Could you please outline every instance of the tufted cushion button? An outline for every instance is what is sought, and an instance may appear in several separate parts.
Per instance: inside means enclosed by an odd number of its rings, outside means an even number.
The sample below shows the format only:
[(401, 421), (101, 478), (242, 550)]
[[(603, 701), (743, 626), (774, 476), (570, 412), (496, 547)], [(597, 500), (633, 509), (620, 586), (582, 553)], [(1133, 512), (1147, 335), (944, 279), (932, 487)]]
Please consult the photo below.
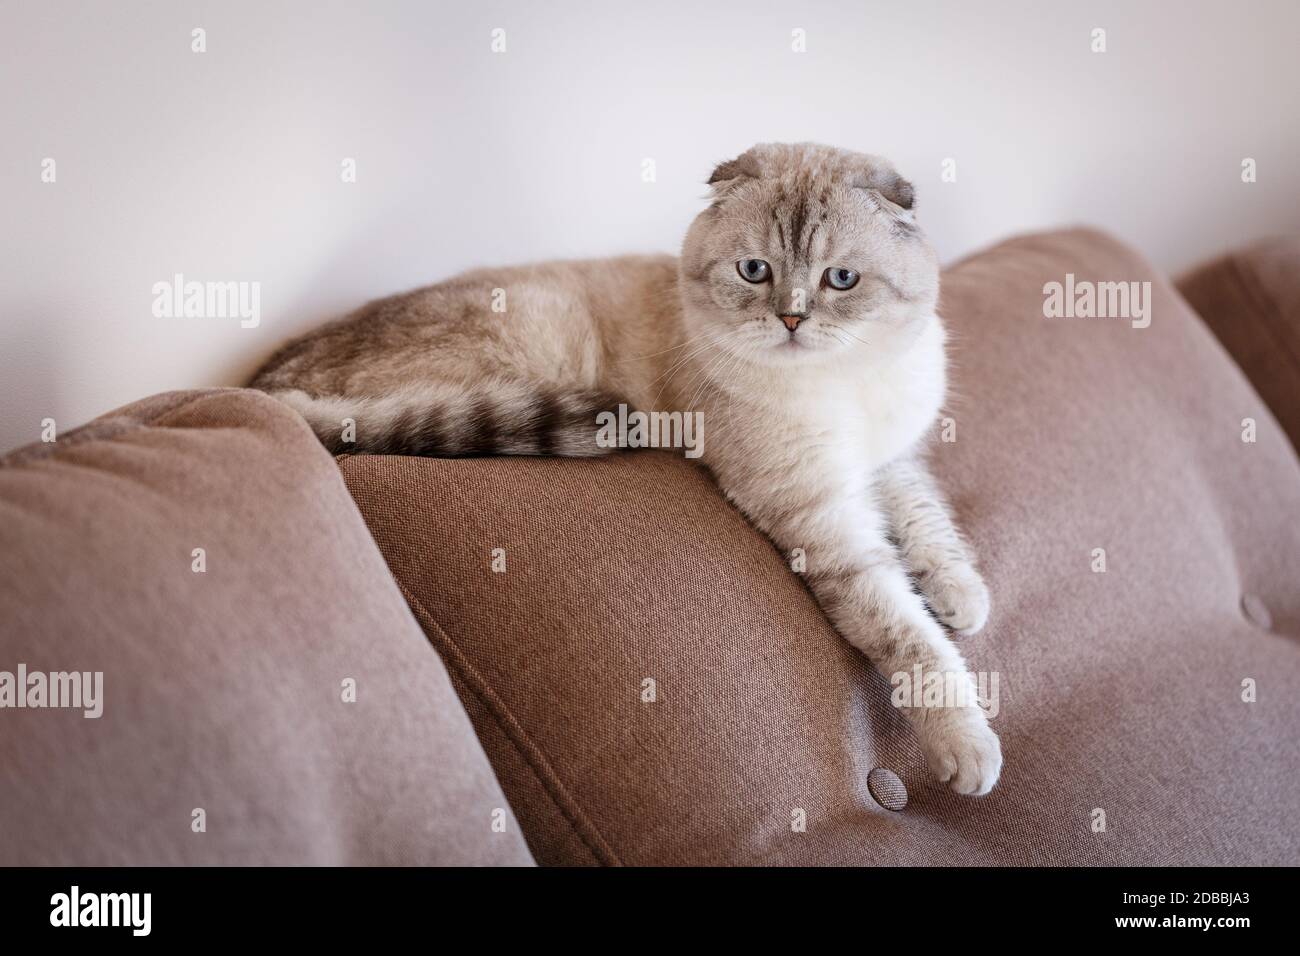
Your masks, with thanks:
[(893, 771), (879, 767), (871, 770), (868, 775), (867, 780), (868, 788), (871, 795), (882, 807), (894, 811), (901, 811), (906, 805), (908, 796), (905, 786), (901, 780)]
[(1271, 629), (1272, 624), (1271, 615), (1266, 605), (1256, 594), (1246, 593), (1241, 597), (1241, 609), (1245, 617), (1259, 628), (1266, 630)]

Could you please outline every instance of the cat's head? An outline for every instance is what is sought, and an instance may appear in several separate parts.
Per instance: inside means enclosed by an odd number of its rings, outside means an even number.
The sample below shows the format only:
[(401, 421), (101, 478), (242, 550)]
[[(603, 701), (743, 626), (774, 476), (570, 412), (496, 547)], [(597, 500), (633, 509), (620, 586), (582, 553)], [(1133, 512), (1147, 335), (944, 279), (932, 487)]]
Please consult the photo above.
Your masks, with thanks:
[(719, 164), (708, 180), (715, 201), (694, 220), (684, 243), (680, 272), (689, 334), (709, 336), (728, 351), (760, 364), (790, 364), (850, 353), (886, 358), (908, 347), (936, 308), (939, 285), (937, 256), (915, 222), (913, 188), (882, 158), (813, 144), (759, 144), (733, 160)]

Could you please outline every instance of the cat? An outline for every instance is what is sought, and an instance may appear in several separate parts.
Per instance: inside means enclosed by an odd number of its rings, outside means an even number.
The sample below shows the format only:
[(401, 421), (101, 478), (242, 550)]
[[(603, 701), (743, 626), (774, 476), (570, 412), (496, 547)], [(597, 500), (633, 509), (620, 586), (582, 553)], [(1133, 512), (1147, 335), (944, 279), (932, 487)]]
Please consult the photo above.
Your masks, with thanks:
[(1001, 744), (976, 701), (974, 681), (947, 632), (976, 633), (988, 619), (990, 595), (923, 459), (922, 447), (946, 395), (945, 330), (936, 312), (939, 286), (938, 257), (914, 218), (914, 188), (882, 157), (804, 143), (761, 144), (718, 166), (708, 180), (712, 202), (691, 223), (680, 256), (636, 256), (473, 271), (417, 291), (380, 300), (279, 350), (251, 382), (300, 411), (331, 451), (443, 456), (501, 454), (586, 456), (610, 450), (596, 438), (596, 418), (623, 403), (636, 410), (698, 412), (709, 428), (702, 459), (727, 497), (786, 554), (803, 549), (806, 581), (838, 632), (884, 672), (956, 681), (966, 695), (937, 707), (915, 698), (900, 708), (913, 724), (932, 773), (960, 794), (987, 794), (1002, 770)]

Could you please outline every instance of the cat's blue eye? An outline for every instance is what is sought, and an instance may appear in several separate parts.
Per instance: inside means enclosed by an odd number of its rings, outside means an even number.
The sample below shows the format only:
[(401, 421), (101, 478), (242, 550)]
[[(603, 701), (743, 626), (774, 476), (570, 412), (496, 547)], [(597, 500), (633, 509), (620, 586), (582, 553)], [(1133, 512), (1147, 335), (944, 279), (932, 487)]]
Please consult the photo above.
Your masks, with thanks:
[(852, 270), (838, 267), (834, 267), (826, 270), (823, 277), (826, 284), (837, 290), (846, 290), (851, 288), (859, 282), (859, 274)]
[(742, 278), (751, 283), (760, 283), (766, 281), (770, 275), (770, 266), (766, 261), (759, 259), (745, 259), (737, 262), (737, 269)]

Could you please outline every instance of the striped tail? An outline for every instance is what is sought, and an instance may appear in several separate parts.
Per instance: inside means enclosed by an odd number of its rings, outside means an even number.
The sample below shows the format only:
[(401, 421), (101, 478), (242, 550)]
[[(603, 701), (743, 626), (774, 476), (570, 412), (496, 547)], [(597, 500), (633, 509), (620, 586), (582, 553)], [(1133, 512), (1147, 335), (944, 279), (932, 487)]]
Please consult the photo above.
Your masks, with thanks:
[(276, 390), (269, 393), (302, 414), (326, 448), (335, 454), (350, 453), (445, 457), (516, 455), (581, 457), (603, 455), (615, 449), (597, 445), (597, 413), (617, 410), (619, 398), (597, 390), (554, 391), (515, 383), (486, 383), (475, 387), (432, 385), (408, 388), (380, 397), (312, 396), (301, 390)]

